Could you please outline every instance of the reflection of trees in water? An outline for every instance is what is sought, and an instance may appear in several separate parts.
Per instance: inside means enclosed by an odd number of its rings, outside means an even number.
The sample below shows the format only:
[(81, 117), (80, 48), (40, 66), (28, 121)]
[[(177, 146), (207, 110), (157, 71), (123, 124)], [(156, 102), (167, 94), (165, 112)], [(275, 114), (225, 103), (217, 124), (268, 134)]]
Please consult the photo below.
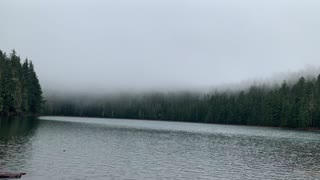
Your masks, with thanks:
[(31, 150), (31, 143), (30, 141), (35, 131), (38, 126), (38, 120), (33, 117), (10, 117), (6, 118), (1, 118), (0, 121), (0, 171), (6, 171), (19, 170), (24, 169), (25, 162), (30, 156)]

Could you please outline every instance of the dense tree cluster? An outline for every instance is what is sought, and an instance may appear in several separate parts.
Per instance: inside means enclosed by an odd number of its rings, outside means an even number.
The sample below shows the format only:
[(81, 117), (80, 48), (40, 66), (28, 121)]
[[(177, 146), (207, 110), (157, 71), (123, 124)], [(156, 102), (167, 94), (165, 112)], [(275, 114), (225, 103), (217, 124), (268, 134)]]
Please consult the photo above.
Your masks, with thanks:
[(21, 60), (14, 50), (9, 56), (4, 53), (0, 50), (0, 115), (21, 114), (34, 114), (39, 112), (43, 103), (42, 92), (40, 84), (31, 61), (30, 62), (26, 59), (21, 65)]
[(296, 83), (289, 85), (285, 82), (280, 86), (269, 88), (265, 86), (252, 86), (246, 90), (235, 93), (225, 93), (221, 92), (205, 95), (201, 95), (193, 93), (175, 93), (169, 94), (153, 93), (147, 95), (133, 96), (119, 96), (119, 98), (100, 98), (96, 101), (83, 98), (50, 98), (45, 109), (45, 113), (49, 115), (83, 116), (96, 117), (144, 119), (182, 121), (212, 123), (252, 125), (300, 128), (315, 127), (320, 127), (320, 76), (316, 79), (307, 80), (302, 76)]

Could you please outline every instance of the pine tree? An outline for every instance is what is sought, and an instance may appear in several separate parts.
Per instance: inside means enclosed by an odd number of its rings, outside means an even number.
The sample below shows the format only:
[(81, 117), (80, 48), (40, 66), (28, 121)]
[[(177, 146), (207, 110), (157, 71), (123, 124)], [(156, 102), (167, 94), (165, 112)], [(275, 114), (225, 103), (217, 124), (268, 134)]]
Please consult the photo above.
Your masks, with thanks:
[(40, 111), (41, 110), (41, 106), (43, 102), (42, 92), (40, 84), (36, 74), (34, 70), (34, 66), (32, 62), (30, 60), (29, 67), (29, 76), (30, 90), (28, 94), (29, 94), (30, 99), (29, 104), (31, 113), (36, 113)]
[(23, 64), (22, 67), (22, 80), (21, 78), (23, 90), (22, 93), (23, 102), (22, 103), (22, 109), (24, 113), (30, 112), (29, 111), (29, 98), (30, 87), (29, 83), (30, 79), (29, 74), (29, 64), (28, 59), (26, 59)]
[(4, 103), (2, 95), (4, 91), (2, 90), (4, 89), (3, 84), (3, 76), (4, 78), (3, 70), (5, 61), (3, 60), (5, 60), (5, 56), (1, 50), (0, 51), (0, 113), (4, 112), (3, 111), (4, 105)]
[(20, 58), (16, 53), (14, 49), (10, 55), (8, 56), (0, 50), (0, 114), (3, 115), (14, 114), (31, 113), (35, 113), (39, 112), (43, 103), (42, 93), (40, 84), (36, 74), (33, 67), (33, 65), (31, 62), (31, 68), (27, 60), (21, 65)]
[(290, 116), (290, 109), (289, 94), (289, 90), (290, 90), (286, 82), (283, 82), (283, 83), (279, 91), (280, 95), (281, 103), (280, 122), (280, 126), (285, 127), (289, 126), (288, 125), (288, 122), (291, 117)]

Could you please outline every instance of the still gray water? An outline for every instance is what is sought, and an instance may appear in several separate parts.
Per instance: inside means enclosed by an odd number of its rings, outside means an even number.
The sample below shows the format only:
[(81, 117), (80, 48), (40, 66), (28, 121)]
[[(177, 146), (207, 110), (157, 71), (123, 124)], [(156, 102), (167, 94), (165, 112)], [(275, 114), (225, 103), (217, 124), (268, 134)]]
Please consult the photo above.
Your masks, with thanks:
[(42, 117), (38, 118), (28, 118), (0, 119), (0, 171), (26, 172), (22, 179), (35, 180), (51, 179), (55, 180), (60, 179), (70, 180), (75, 179), (185, 179), (320, 179), (320, 133), (290, 130), (275, 128), (217, 125), (189, 123), (154, 121), (111, 119), (54, 117)]

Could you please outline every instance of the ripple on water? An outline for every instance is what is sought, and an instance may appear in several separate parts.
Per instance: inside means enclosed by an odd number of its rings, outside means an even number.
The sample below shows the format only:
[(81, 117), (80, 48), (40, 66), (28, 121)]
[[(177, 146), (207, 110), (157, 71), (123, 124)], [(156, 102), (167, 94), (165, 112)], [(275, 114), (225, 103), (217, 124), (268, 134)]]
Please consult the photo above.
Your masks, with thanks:
[[(40, 180), (45, 179), (315, 179), (320, 178), (320, 137), (319, 133), (287, 130), (272, 128), (215, 125), (188, 123), (104, 119), (84, 118), (44, 117), (45, 118), (29, 120), (31, 125), (22, 126), (20, 130), (0, 135), (0, 169), (28, 172), (24, 179)], [(0, 126), (0, 128), (11, 128)]]

